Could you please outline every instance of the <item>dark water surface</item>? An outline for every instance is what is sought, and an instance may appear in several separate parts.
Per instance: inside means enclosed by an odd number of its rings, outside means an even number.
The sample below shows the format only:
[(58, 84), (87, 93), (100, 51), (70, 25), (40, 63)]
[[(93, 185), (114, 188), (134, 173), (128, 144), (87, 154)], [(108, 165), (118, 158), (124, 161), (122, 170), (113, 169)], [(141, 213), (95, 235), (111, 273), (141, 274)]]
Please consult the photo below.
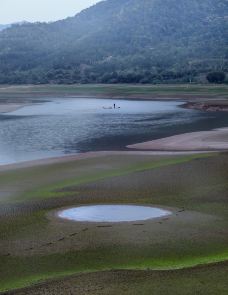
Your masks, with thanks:
[[(116, 150), (125, 149), (126, 145), (186, 132), (202, 130), (208, 130), (214, 128), (228, 126), (228, 117), (227, 113), (206, 113), (198, 111), (182, 109), (178, 106), (182, 104), (180, 101), (142, 101), (94, 99), (86, 99), (57, 99), (44, 103), (30, 105), (13, 112), (0, 115), (0, 164), (12, 163), (29, 160), (51, 157), (80, 152), (100, 150)], [(115, 102), (117, 109), (109, 109)]]

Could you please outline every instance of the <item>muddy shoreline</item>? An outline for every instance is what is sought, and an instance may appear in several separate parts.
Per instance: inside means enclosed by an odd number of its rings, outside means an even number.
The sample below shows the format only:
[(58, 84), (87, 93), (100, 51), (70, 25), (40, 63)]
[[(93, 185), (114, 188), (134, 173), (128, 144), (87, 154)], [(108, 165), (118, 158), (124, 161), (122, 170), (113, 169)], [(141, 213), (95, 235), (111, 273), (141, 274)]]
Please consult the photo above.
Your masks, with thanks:
[(0, 103), (0, 113), (9, 113), (15, 111), (28, 105), (29, 104), (23, 103)]
[(108, 156), (145, 156), (173, 156), (192, 155), (202, 153), (206, 153), (209, 151), (156, 151), (130, 150), (128, 151), (104, 151), (88, 152), (69, 155), (62, 156), (58, 157), (47, 158), (35, 160), (19, 162), (20, 163), (4, 164), (0, 165), (0, 172), (10, 170), (40, 166), (44, 166), (48, 164), (53, 164), (66, 163), (70, 162), (96, 158), (102, 158)]
[(150, 141), (126, 146), (131, 149), (144, 150), (149, 150), (172, 151), (214, 151), (228, 151), (228, 128), (220, 128), (222, 129), (217, 129), (209, 131), (204, 131), (188, 133), (181, 134), (168, 137), (160, 139)]
[(185, 103), (182, 107), (189, 109), (204, 111), (209, 112), (228, 112), (228, 101), (211, 101), (209, 102), (189, 102)]

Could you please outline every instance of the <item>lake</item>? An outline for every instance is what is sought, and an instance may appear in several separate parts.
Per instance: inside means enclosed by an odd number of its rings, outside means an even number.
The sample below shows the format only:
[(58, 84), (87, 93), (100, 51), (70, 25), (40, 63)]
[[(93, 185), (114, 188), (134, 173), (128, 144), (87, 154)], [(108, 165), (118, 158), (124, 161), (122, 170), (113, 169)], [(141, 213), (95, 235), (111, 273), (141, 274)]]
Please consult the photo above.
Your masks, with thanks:
[[(103, 150), (125, 150), (126, 145), (186, 132), (202, 130), (208, 130), (214, 128), (228, 126), (228, 116), (224, 113), (208, 113), (180, 108), (182, 102), (178, 101), (145, 101), (98, 99), (73, 99), (65, 98), (63, 99), (55, 99), (45, 102), (29, 105), (10, 113), (4, 114), (0, 114), (0, 164), (16, 163), (18, 162), (73, 154), (81, 152)], [(114, 102), (116, 105), (116, 109), (112, 109)]]

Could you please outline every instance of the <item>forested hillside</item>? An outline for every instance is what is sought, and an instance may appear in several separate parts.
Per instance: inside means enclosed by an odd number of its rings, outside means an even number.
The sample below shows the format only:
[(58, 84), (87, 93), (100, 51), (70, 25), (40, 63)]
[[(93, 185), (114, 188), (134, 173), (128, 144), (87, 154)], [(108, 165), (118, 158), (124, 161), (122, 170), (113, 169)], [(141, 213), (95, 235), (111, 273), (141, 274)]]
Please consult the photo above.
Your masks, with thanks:
[(1, 31), (11, 26), (9, 25), (4, 25), (0, 24), (0, 31)]
[(52, 23), (42, 23), (13, 25), (12, 27), (0, 32), (0, 83), (18, 84), (25, 83), (155, 83), (204, 81), (207, 74), (212, 71), (219, 71), (228, 72), (228, 54), (227, 50), (228, 30), (228, 0), (107, 0), (87, 9), (73, 17)]

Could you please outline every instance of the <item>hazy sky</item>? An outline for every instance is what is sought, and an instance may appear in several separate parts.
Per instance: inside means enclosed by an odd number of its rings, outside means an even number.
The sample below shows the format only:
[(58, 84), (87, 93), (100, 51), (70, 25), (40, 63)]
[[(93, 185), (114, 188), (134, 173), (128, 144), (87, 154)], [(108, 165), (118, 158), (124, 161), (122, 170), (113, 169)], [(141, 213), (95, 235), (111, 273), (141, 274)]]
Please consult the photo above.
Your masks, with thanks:
[(51, 21), (65, 18), (69, 16), (72, 16), (83, 9), (92, 5), (100, 1), (101, 0), (0, 0), (0, 24), (7, 24), (15, 22), (24, 21), (28, 21), (32, 22), (39, 21)]

